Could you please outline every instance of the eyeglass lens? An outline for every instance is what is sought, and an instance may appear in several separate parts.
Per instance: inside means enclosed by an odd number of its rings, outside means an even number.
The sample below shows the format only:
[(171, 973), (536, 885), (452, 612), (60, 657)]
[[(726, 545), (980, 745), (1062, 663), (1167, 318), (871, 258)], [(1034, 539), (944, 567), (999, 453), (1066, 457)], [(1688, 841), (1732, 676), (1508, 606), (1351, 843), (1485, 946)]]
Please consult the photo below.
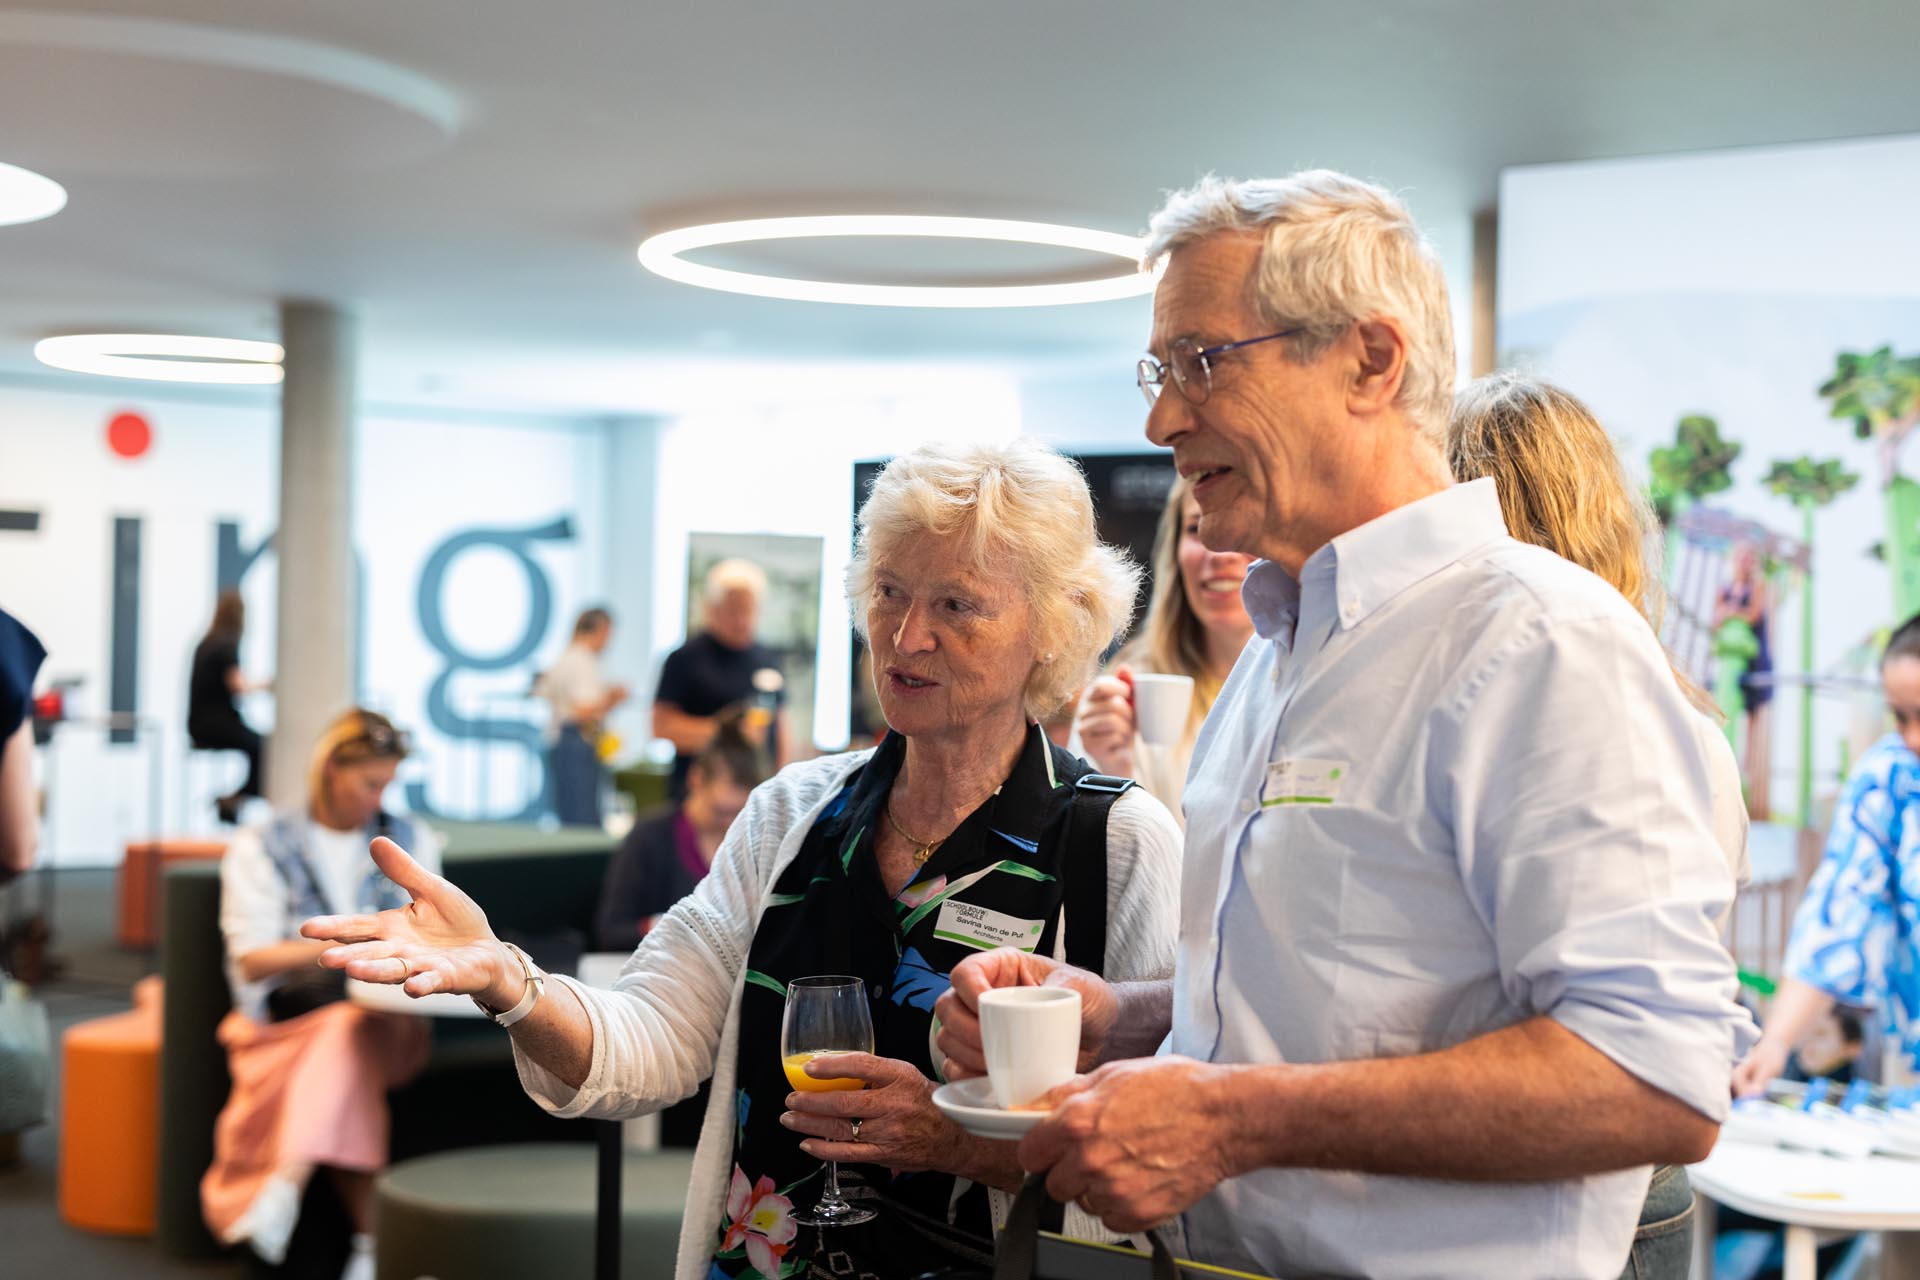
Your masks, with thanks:
[(1210, 391), (1210, 369), (1201, 347), (1190, 339), (1179, 339), (1170, 348), (1168, 361), (1163, 363), (1150, 357), (1142, 359), (1137, 366), (1137, 381), (1148, 403), (1153, 405), (1168, 381), (1172, 381), (1181, 395), (1192, 404), (1204, 404)]

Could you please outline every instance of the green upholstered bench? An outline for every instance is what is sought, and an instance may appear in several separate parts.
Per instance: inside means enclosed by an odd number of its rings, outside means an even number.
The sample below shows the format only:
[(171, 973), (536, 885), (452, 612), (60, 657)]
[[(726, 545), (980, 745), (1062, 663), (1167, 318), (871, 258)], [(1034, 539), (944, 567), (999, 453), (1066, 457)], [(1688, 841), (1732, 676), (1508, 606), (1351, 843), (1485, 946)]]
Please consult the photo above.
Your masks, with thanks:
[[(474, 1148), (420, 1157), (391, 1166), (377, 1181), (377, 1274), (384, 1280), (486, 1280), (515, 1276), (592, 1276), (594, 1264), (596, 1152), (591, 1144), (533, 1144)], [(624, 1153), (622, 1181), (621, 1277), (625, 1280), (668, 1280), (673, 1274), (693, 1155), (687, 1150)]]

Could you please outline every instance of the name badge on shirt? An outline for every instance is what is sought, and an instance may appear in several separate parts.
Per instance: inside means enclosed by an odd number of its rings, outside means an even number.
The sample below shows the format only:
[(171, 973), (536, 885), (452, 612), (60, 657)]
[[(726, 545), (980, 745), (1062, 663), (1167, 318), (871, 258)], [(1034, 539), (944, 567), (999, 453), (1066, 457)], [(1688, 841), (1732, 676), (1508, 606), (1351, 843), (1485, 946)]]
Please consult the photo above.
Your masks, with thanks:
[(974, 904), (949, 899), (942, 905), (935, 922), (934, 937), (982, 950), (1005, 946), (1031, 952), (1039, 942), (1044, 926), (1044, 921), (1024, 920)]
[(1303, 759), (1283, 759), (1269, 764), (1262, 792), (1262, 807), (1298, 804), (1334, 804), (1350, 768), (1346, 761)]

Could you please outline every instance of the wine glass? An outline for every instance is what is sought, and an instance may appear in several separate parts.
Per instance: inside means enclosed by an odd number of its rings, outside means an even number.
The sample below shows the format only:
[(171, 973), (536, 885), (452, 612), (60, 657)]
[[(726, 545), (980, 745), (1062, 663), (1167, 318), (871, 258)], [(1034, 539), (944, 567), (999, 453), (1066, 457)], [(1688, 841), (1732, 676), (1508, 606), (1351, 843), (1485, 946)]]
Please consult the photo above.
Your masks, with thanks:
[[(874, 1044), (870, 1011), (864, 981), (855, 977), (833, 975), (800, 978), (789, 984), (783, 1021), (781, 1050), (784, 1072), (795, 1091), (839, 1091), (864, 1089), (865, 1082), (855, 1078), (817, 1079), (805, 1073), (805, 1065), (816, 1056), (853, 1052), (872, 1053)], [(793, 1221), (807, 1226), (822, 1227), (857, 1224), (874, 1218), (873, 1209), (852, 1205), (841, 1193), (836, 1162), (825, 1163), (825, 1183), (820, 1199), (811, 1211), (796, 1212)]]

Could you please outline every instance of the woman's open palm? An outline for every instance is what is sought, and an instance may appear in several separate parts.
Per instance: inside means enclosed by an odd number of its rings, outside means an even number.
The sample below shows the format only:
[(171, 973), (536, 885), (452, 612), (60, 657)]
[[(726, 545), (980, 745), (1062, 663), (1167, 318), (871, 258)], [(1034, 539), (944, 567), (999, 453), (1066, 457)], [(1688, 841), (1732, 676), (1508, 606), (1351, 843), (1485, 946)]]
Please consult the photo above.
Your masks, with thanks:
[(501, 948), (478, 904), (451, 882), (426, 870), (395, 842), (382, 836), (373, 840), (369, 850), (378, 868), (413, 899), (404, 907), (368, 914), (319, 916), (302, 923), (301, 936), (340, 943), (321, 954), (320, 964), (366, 982), (402, 985), (408, 995), (421, 996), (437, 992), (481, 995), (499, 980)]

